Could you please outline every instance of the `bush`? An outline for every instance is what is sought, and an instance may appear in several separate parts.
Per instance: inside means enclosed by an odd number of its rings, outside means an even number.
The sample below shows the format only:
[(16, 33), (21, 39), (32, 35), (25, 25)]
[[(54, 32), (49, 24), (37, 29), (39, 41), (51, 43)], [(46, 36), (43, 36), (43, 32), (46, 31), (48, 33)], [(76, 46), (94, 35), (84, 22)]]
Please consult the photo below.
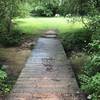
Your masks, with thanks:
[(91, 57), (91, 58), (86, 64), (84, 67), (84, 71), (86, 75), (90, 76), (94, 76), (97, 72), (100, 72), (100, 55), (98, 54), (95, 55), (94, 53)]
[(86, 94), (87, 92), (87, 96), (88, 94), (91, 98), (89, 99), (94, 100), (99, 100), (100, 98), (100, 73), (95, 73), (97, 74), (91, 77), (86, 76), (88, 75), (83, 75), (79, 76), (79, 78), (81, 82), (81, 88)]
[(89, 25), (88, 25), (90, 30), (95, 34), (97, 33), (100, 34), (100, 16), (98, 15), (94, 15), (96, 16), (90, 17)]
[(5, 83), (7, 78), (7, 73), (4, 71), (0, 69), (0, 94), (5, 94), (9, 92), (10, 90), (9, 86)]
[[(89, 53), (93, 52), (91, 53), (96, 53), (100, 51), (100, 40), (94, 40), (90, 43), (89, 44), (89, 50), (90, 48)], [(97, 34), (97, 36), (98, 36), (98, 35)]]
[(100, 72), (100, 40), (94, 40), (90, 43), (89, 43), (88, 47), (89, 46), (88, 54), (89, 53), (91, 59), (88, 61), (84, 67), (85, 72), (88, 76), (92, 76), (96, 74), (98, 72)]
[(81, 50), (85, 47), (87, 46), (87, 45), (91, 40), (91, 35), (88, 30), (83, 29), (82, 31), (82, 29), (75, 32), (71, 33), (64, 33), (60, 35), (62, 35), (61, 38), (62, 36), (62, 41), (65, 48), (66, 52), (70, 51), (74, 51), (72, 50), (76, 51)]
[(5, 46), (16, 46), (20, 45), (22, 40), (22, 36), (23, 34), (18, 31), (13, 31), (13, 32), (9, 34), (5, 33), (1, 33), (0, 36), (0, 43)]
[(86, 92), (89, 96), (87, 97), (91, 97), (91, 100), (99, 100), (100, 98), (100, 40), (93, 40), (89, 45), (88, 44), (89, 48), (88, 54), (90, 55), (90, 59), (88, 61), (85, 65), (83, 69), (84, 73), (79, 75), (80, 82), (81, 86), (81, 89)]
[(17, 10), (15, 14), (16, 17), (21, 17), (22, 18), (30, 16), (30, 12), (32, 11), (32, 7), (29, 3), (25, 2), (24, 2), (20, 4), (19, 2)]
[(34, 10), (37, 15), (41, 16), (45, 16), (44, 13), (44, 12), (46, 8), (42, 6), (37, 6), (37, 8), (36, 6)]
[(31, 12), (34, 16), (34, 14), (38, 16), (49, 17), (51, 17), (53, 14), (53, 12), (45, 6), (45, 7), (41, 5), (40, 6), (36, 6), (35, 9)]
[(83, 69), (82, 71), (84, 65), (87, 61), (89, 58), (84, 52), (74, 52), (71, 54), (70, 61), (73, 68), (74, 72), (80, 74), (78, 73), (82, 73)]

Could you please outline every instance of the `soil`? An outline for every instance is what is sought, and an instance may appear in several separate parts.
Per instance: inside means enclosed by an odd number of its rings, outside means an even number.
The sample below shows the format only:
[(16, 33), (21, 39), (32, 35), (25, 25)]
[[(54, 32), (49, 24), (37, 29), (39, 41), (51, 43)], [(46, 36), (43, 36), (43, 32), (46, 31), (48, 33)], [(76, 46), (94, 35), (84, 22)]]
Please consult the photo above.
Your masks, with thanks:
[[(0, 64), (4, 66), (3, 67), (6, 71), (8, 75), (8, 78), (11, 82), (13, 86), (16, 81), (19, 75), (23, 68), (28, 57), (30, 56), (31, 52), (31, 51), (34, 47), (36, 40), (30, 39), (26, 39), (28, 40), (24, 41), (22, 45), (18, 47), (8, 47), (10, 48), (2, 47), (1, 45), (0, 50)], [(4, 100), (5, 96), (2, 96), (1, 94), (0, 99), (0, 100)]]

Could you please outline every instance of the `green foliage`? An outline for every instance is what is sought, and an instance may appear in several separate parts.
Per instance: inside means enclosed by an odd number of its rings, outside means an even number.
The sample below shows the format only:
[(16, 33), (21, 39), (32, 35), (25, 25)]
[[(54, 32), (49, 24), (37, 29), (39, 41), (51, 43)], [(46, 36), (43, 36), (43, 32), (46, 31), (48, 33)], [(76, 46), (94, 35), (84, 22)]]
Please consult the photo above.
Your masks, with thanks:
[(58, 10), (59, 12), (59, 7), (60, 1), (58, 0), (44, 0), (46, 1), (42, 0), (40, 1), (35, 2), (35, 4), (34, 4), (32, 12), (31, 12), (33, 16), (36, 15), (34, 16), (39, 16), (48, 17), (55, 16), (55, 14), (59, 13)]
[(90, 58), (85, 65), (83, 69), (83, 74), (79, 75), (80, 82), (81, 86), (81, 89), (87, 93), (91, 98), (91, 100), (99, 100), (100, 98), (100, 40), (94, 40), (90, 43), (89, 44), (89, 48), (90, 50), (88, 51)]
[(70, 61), (73, 68), (74, 72), (78, 74), (83, 72), (83, 70), (82, 69), (84, 65), (88, 60), (89, 59), (88, 55), (87, 55), (83, 52), (75, 52), (73, 51), (70, 57)]
[(89, 76), (82, 74), (84, 75), (79, 76), (81, 83), (81, 89), (88, 94), (91, 95), (91, 100), (99, 100), (100, 98), (100, 73), (96, 73), (94, 76), (90, 77), (87, 77)]
[(71, 13), (69, 14), (78, 15), (83, 15), (81, 16), (85, 15), (89, 15), (90, 17), (90, 15), (94, 16), (94, 13), (99, 13), (100, 11), (100, 0), (61, 0), (61, 4), (60, 5), (61, 9), (61, 13), (65, 15)]
[(50, 4), (46, 3), (48, 4), (43, 4), (36, 6), (32, 12), (30, 12), (34, 14), (33, 15), (41, 16), (44, 17), (48, 17), (55, 16), (56, 12), (57, 14), (58, 6), (53, 5), (55, 4)]
[(44, 12), (46, 8), (42, 6), (37, 6), (36, 8), (35, 6), (34, 12), (39, 16), (44, 16)]
[(45, 5), (47, 9), (51, 11), (52, 13), (51, 17), (52, 16), (56, 16), (54, 15), (59, 13), (59, 2), (56, 0), (56, 2), (50, 3), (48, 3)]
[(7, 75), (4, 71), (0, 70), (0, 81), (6, 78), (7, 76)]
[[(85, 49), (87, 49), (86, 51), (89, 56), (89, 58), (83, 67), (83, 68), (80, 74), (78, 75), (80, 80), (80, 86), (82, 90), (86, 93), (88, 98), (92, 100), (99, 100), (100, 98), (100, 0), (70, 0), (70, 2), (66, 0), (65, 2), (69, 2), (62, 5), (64, 5), (62, 13), (65, 12), (64, 16), (65, 15), (69, 13), (77, 15), (76, 14), (76, 13), (83, 16), (83, 15), (87, 15), (88, 16), (88, 20), (85, 24), (85, 22), (82, 18), (82, 21), (85, 25), (88, 30), (89, 34), (88, 35), (87, 34), (87, 32), (83, 32), (83, 34), (86, 34), (87, 36), (84, 39), (84, 35), (77, 34), (75, 35), (71, 34), (67, 35), (63, 38), (64, 40), (64, 47), (69, 49), (70, 48), (75, 48), (77, 47), (83, 49), (83, 48), (88, 47)], [(66, 8), (64, 7), (67, 5), (68, 5)], [(70, 10), (67, 9), (68, 6)], [(87, 42), (86, 43), (82, 42), (83, 41)], [(77, 45), (77, 43), (79, 43), (78, 46)], [(68, 50), (70, 51), (73, 49)], [(73, 9), (70, 8), (74, 7), (73, 8)], [(82, 36), (82, 38), (79, 37)], [(89, 39), (88, 37), (89, 35)], [(75, 39), (76, 37), (76, 41)], [(80, 41), (81, 39), (82, 41)]]
[(100, 55), (98, 54), (93, 54), (91, 57), (91, 58), (86, 64), (84, 67), (84, 73), (89, 76), (93, 76), (94, 75), (98, 72), (100, 72)]
[[(95, 35), (96, 34), (96, 36), (98, 35), (100, 40), (100, 36), (99, 36), (100, 35), (100, 16), (99, 15), (96, 15), (94, 14), (94, 16), (88, 18), (90, 19), (88, 26), (89, 26), (89, 29), (94, 33), (93, 35)], [(96, 33), (97, 33), (97, 34)]]
[[(100, 51), (100, 40), (93, 40), (93, 42), (89, 43), (89, 48), (90, 48), (89, 52), (92, 53), (90, 52), (95, 53), (96, 53)], [(95, 36), (98, 37), (98, 36), (99, 35)]]
[(32, 10), (32, 6), (27, 2), (23, 2), (18, 5), (17, 16), (22, 18), (23, 17), (27, 17), (31, 15), (30, 13)]
[(53, 15), (52, 11), (46, 7), (45, 7), (41, 5), (40, 6), (36, 6), (34, 10), (32, 11), (34, 16), (34, 12), (37, 16), (48, 16), (49, 17)]
[(10, 90), (9, 86), (7, 86), (9, 85), (5, 83), (7, 78), (7, 73), (4, 71), (0, 69), (0, 94), (5, 94), (9, 92)]
[(13, 31), (13, 32), (9, 34), (7, 33), (0, 34), (0, 43), (4, 45), (5, 46), (17, 46), (21, 44), (23, 34), (18, 31)]
[(79, 10), (78, 0), (61, 0), (59, 9), (59, 13), (64, 16), (68, 15), (66, 14), (70, 14), (74, 15), (75, 14), (76, 16)]
[(91, 34), (89, 34), (89, 32), (87, 30), (83, 29), (79, 30), (75, 31), (77, 32), (69, 33), (65, 33), (61, 35), (65, 35), (63, 37), (63, 43), (66, 50), (67, 51), (78, 50), (82, 50), (83, 48), (84, 47), (90, 42), (91, 38)]
[(24, 17), (28, 16), (31, 10), (31, 5), (27, 2), (29, 1), (19, 0), (1, 0), (0, 3), (0, 42), (4, 44), (5, 45), (15, 45), (13, 44), (17, 45), (19, 40), (20, 43), (20, 33), (19, 35), (19, 37), (17, 33), (18, 33), (20, 32), (14, 32), (12, 31), (13, 29), (12, 19), (15, 17), (21, 16), (19, 17)]
[(11, 21), (13, 17), (17, 15), (17, 13), (16, 13), (18, 9), (18, 5), (20, 1), (21, 0), (15, 0), (17, 1), (11, 0), (1, 0), (0, 3), (0, 31), (1, 33), (6, 32), (8, 32), (8, 34), (11, 29)]

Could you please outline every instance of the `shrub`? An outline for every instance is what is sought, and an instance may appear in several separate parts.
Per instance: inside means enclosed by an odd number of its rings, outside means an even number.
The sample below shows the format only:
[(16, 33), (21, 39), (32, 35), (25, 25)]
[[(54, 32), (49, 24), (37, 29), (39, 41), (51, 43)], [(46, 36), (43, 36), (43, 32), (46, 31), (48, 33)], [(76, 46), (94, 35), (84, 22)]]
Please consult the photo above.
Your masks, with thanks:
[(88, 44), (90, 50), (89, 50), (88, 54), (90, 55), (90, 59), (88, 61), (85, 65), (83, 69), (84, 73), (79, 75), (80, 82), (81, 86), (81, 89), (86, 92), (89, 96), (87, 97), (91, 97), (91, 100), (99, 100), (100, 98), (100, 40), (93, 40), (90, 44), (89, 42), (89, 46)]
[(84, 67), (84, 69), (87, 75), (88, 73), (89, 76), (94, 75), (98, 72), (100, 72), (100, 40), (94, 40), (90, 43), (89, 43), (88, 47), (89, 46), (88, 54), (89, 53), (91, 59), (88, 61)]
[(81, 83), (81, 89), (91, 97), (91, 100), (99, 100), (100, 98), (100, 73), (95, 73), (97, 74), (91, 77), (86, 76), (88, 75), (83, 75), (79, 76)]
[(13, 31), (13, 32), (9, 34), (5, 33), (0, 34), (0, 43), (5, 46), (16, 46), (20, 45), (22, 40), (22, 36), (23, 34), (18, 31)]
[(35, 9), (30, 13), (33, 13), (33, 15), (36, 14), (34, 15), (46, 17), (51, 17), (53, 14), (53, 12), (45, 6), (39, 5), (41, 6), (36, 6)]
[(100, 51), (100, 40), (94, 40), (90, 43), (89, 44), (89, 50), (90, 48), (89, 53), (93, 52), (91, 53), (96, 53)]
[(64, 33), (60, 35), (62, 35), (61, 38), (62, 36), (62, 41), (66, 51), (69, 52), (67, 51), (71, 51), (76, 50), (74, 51), (82, 50), (85, 46), (86, 48), (87, 44), (91, 41), (91, 35), (88, 30), (82, 29), (84, 30), (80, 29), (82, 30), (79, 30), (75, 32), (69, 33)]
[(7, 78), (7, 73), (4, 71), (0, 69), (0, 94), (3, 94), (1, 93), (5, 94), (9, 92), (10, 90), (9, 86), (5, 83)]
[(88, 54), (87, 56), (84, 52), (80, 52), (76, 53), (78, 52), (74, 52), (71, 54), (70, 61), (72, 66), (74, 70), (74, 72), (80, 74), (78, 73), (82, 73), (83, 69), (82, 71), (84, 65), (87, 61), (89, 59)]
[(88, 25), (90, 30), (95, 34), (98, 33), (100, 34), (100, 16), (96, 15), (92, 17), (90, 17), (89, 25)]
[(98, 54), (95, 55), (94, 53), (91, 57), (91, 58), (86, 64), (84, 67), (84, 71), (86, 75), (90, 76), (94, 76), (97, 72), (100, 72), (100, 55)]
[(16, 9), (15, 15), (13, 16), (17, 17), (21, 17), (22, 18), (31, 16), (30, 15), (30, 13), (32, 9), (32, 7), (29, 3), (25, 2), (21, 3), (19, 3), (17, 8)]
[(46, 8), (42, 6), (39, 6), (35, 7), (35, 13), (40, 16), (44, 16), (44, 12)]

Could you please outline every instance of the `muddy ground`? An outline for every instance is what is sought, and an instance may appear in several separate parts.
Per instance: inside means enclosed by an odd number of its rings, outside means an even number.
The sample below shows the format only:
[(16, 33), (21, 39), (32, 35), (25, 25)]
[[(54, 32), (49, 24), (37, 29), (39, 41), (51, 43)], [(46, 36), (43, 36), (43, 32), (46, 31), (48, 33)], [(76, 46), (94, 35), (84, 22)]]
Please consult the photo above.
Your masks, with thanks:
[[(26, 40), (28, 41), (23, 42), (23, 44), (17, 47), (10, 47), (8, 48), (0, 46), (0, 65), (3, 65), (3, 69), (5, 69), (5, 71), (6, 71), (8, 75), (8, 79), (11, 83), (9, 84), (12, 84), (12, 88), (15, 83), (17, 79), (20, 74), (20, 73), (22, 70), (28, 57), (30, 56), (31, 52), (32, 48), (33, 49), (36, 42), (36, 40), (33, 41), (32, 39), (30, 40)], [(1, 96), (0, 94), (0, 100), (4, 100), (5, 96)]]

